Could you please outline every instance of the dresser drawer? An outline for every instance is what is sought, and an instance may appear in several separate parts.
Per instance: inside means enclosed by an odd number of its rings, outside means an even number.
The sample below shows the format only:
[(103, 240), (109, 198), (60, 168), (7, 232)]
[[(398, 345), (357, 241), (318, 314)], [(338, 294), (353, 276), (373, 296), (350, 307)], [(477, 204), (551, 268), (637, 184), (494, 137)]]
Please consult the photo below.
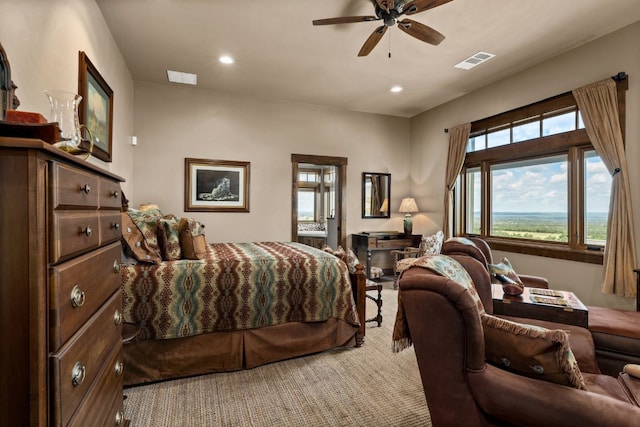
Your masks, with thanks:
[(102, 246), (113, 241), (116, 241), (120, 239), (122, 235), (121, 230), (121, 215), (120, 211), (108, 211), (106, 212), (101, 212), (99, 215), (100, 229), (99, 227), (100, 235), (100, 245)]
[(80, 427), (92, 426), (93, 427), (112, 427), (120, 425), (124, 425), (123, 404), (123, 374), (122, 343), (120, 342), (114, 349), (103, 369), (88, 394), (82, 402), (67, 427), (75, 426)]
[(121, 346), (121, 339), (122, 323), (114, 321), (117, 312), (121, 312), (121, 291), (116, 291), (106, 304), (57, 352), (51, 356), (53, 409), (56, 425), (66, 425), (87, 393), (91, 388), (112, 349)]
[(51, 233), (51, 263), (56, 263), (72, 256), (86, 252), (99, 246), (100, 242), (99, 216), (97, 211), (89, 213), (75, 212), (53, 212), (52, 216)]
[(400, 248), (412, 246), (412, 241), (409, 239), (390, 239), (388, 240), (378, 240), (377, 243), (377, 247), (380, 248)]
[(121, 257), (121, 247), (119, 242), (102, 248), (56, 266), (50, 268), (50, 347), (54, 352), (77, 331), (120, 286), (120, 277), (119, 268)]
[(51, 184), (52, 188), (51, 195), (52, 209), (94, 209), (98, 207), (99, 195), (99, 179), (96, 175), (85, 172), (57, 162), (52, 162), (51, 171)]
[(107, 208), (116, 209), (120, 210), (122, 206), (121, 191), (119, 182), (104, 179), (100, 179), (100, 183), (99, 202), (99, 207), (102, 209)]

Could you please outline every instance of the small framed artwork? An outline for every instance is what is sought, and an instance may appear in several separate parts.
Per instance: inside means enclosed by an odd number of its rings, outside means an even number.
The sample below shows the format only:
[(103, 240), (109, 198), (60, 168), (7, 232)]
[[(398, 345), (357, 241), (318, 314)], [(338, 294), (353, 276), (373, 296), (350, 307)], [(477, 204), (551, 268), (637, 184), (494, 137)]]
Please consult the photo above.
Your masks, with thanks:
[(112, 90), (91, 62), (84, 52), (79, 51), (79, 93), (82, 97), (79, 110), (79, 116), (80, 124), (86, 126), (93, 139), (93, 146), (92, 155), (106, 162), (112, 162), (113, 93)]
[(185, 211), (234, 212), (249, 212), (249, 188), (250, 162), (185, 158)]

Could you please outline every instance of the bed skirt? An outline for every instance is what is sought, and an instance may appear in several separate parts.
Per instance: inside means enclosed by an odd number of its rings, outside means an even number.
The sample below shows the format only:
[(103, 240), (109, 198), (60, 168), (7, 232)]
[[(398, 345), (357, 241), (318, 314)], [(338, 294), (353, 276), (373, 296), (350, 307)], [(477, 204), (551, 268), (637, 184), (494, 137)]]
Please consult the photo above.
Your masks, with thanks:
[(257, 367), (265, 364), (311, 354), (342, 346), (351, 346), (355, 344), (355, 334), (359, 329), (342, 320), (331, 318), (324, 322), (306, 323), (297, 322), (241, 331), (208, 333), (188, 337), (160, 340), (149, 340), (132, 342), (123, 346), (124, 372), (124, 386), (128, 386), (217, 372), (226, 372)]

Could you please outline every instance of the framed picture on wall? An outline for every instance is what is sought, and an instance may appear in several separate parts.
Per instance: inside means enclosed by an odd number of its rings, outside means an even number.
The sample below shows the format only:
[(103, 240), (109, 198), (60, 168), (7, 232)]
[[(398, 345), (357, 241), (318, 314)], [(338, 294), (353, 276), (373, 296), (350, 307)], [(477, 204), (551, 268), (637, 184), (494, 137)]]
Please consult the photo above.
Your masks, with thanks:
[(249, 186), (250, 162), (185, 158), (185, 211), (234, 212), (249, 212)]
[(79, 110), (79, 116), (80, 124), (85, 125), (93, 139), (93, 145), (92, 155), (106, 162), (112, 162), (113, 93), (112, 90), (91, 62), (84, 52), (79, 51), (79, 93), (82, 97)]

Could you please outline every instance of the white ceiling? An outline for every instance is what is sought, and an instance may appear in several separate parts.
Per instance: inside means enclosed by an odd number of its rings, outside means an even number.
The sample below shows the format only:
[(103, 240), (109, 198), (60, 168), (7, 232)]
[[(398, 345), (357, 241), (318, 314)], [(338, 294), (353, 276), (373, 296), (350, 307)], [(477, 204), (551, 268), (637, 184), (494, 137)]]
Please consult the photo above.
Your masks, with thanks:
[[(441, 32), (447, 37), (438, 47), (426, 44), (392, 27), (368, 57), (356, 57), (360, 47), (381, 21), (325, 26), (312, 26), (313, 19), (358, 15), (374, 15), (374, 9), (370, 0), (236, 0), (96, 0), (135, 80), (169, 84), (166, 73), (168, 69), (198, 74), (198, 87), (236, 93), (259, 98), (279, 99), (365, 112), (410, 117), (640, 20), (640, 0), (457, 0), (409, 17)], [(453, 65), (480, 51), (496, 54), (495, 58), (469, 71), (457, 69)], [(227, 53), (237, 60), (232, 66), (220, 64), (216, 57)], [(388, 90), (394, 85), (403, 85), (404, 91), (395, 95)]]

